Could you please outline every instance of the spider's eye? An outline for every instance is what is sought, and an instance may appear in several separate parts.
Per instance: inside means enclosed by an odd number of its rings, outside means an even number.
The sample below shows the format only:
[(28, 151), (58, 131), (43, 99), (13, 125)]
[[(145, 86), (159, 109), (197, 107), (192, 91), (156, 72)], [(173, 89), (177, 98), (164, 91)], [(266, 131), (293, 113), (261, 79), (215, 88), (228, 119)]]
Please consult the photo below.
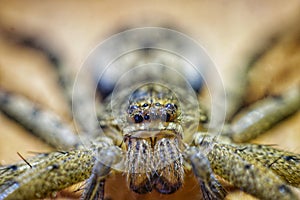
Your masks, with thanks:
[(132, 105), (128, 107), (128, 112), (129, 114), (133, 113), (134, 110), (138, 109), (138, 106), (134, 105)]
[(148, 105), (149, 104), (145, 103), (141, 106), (143, 107), (147, 107)]
[(135, 116), (134, 114), (134, 119), (135, 123), (141, 123), (143, 121), (143, 117), (140, 115), (136, 114)]
[(173, 104), (169, 103), (164, 106), (168, 109), (174, 109), (175, 107)]
[(130, 107), (129, 105), (129, 109), (133, 110), (138, 108), (139, 107), (135, 105), (131, 105)]
[(150, 118), (149, 114), (146, 114), (144, 117), (145, 120), (149, 120)]
[(156, 105), (154, 106), (160, 106), (162, 105), (158, 102), (154, 104)]

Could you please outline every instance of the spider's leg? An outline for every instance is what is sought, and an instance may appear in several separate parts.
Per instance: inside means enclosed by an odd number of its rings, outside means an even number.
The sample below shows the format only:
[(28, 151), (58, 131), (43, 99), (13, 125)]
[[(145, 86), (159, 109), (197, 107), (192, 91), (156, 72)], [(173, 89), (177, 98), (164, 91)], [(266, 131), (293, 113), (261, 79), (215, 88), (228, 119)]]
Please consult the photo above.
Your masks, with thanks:
[(248, 108), (243, 116), (233, 122), (230, 127), (229, 133), (227, 133), (232, 140), (236, 142), (245, 142), (256, 137), (260, 134), (269, 129), (281, 120), (297, 112), (300, 108), (300, 87), (298, 86), (286, 92), (279, 96), (271, 97), (259, 101)]
[(273, 171), (289, 184), (296, 187), (300, 187), (300, 154), (297, 154), (273, 148), (271, 146), (252, 144), (245, 144), (241, 145), (235, 145), (237, 154), (250, 162), (260, 162), (266, 167), (273, 170)]
[(97, 157), (96, 161), (92, 170), (92, 174), (91, 175), (87, 181), (84, 192), (82, 198), (82, 199), (87, 200), (104, 200), (104, 192), (105, 178), (109, 173), (111, 170), (111, 166), (116, 163), (120, 162), (121, 154), (121, 149), (115, 146), (110, 146), (112, 147), (105, 148), (100, 150), (99, 154)]
[(21, 41), (23, 41), (23, 45), (33, 48), (43, 53), (45, 57), (47, 57), (49, 61), (52, 65), (62, 92), (64, 95), (66, 100), (69, 104), (70, 111), (72, 111), (72, 116), (80, 127), (80, 131), (86, 135), (95, 133), (95, 131), (97, 135), (98, 129), (98, 123), (95, 116), (93, 116), (94, 112), (94, 106), (95, 98), (94, 94), (96, 87), (96, 83), (94, 83), (92, 78), (90, 75), (92, 74), (91, 69), (87, 67), (83, 67), (79, 68), (68, 66), (68, 64), (65, 60), (62, 53), (61, 54), (57, 53), (60, 50), (54, 48), (49, 45), (35, 39), (30, 38), (30, 41), (26, 38), (21, 38)]
[(79, 141), (78, 139), (69, 126), (63, 123), (59, 116), (52, 112), (41, 108), (29, 100), (24, 97), (11, 93), (4, 91), (1, 88), (0, 93), (0, 110), (8, 116), (12, 118), (21, 124), (26, 128), (30, 130), (36, 135), (45, 141), (49, 144), (59, 149), (67, 149), (76, 145)]
[(209, 161), (203, 152), (198, 148), (194, 147), (191, 147), (186, 150), (186, 154), (185, 154), (191, 163), (193, 170), (194, 173), (198, 179), (202, 192), (203, 196), (205, 200), (220, 199), (224, 199), (227, 193), (225, 190), (216, 178), (213, 173)]
[[(62, 87), (63, 91), (70, 105), (70, 110), (72, 110), (72, 114), (75, 121), (80, 127), (81, 132), (86, 135), (94, 136), (99, 133), (99, 124), (96, 117), (95, 112), (95, 104), (99, 100), (95, 98), (96, 83), (94, 83), (92, 78), (91, 78), (89, 73), (93, 73), (84, 69), (86, 68), (82, 68), (77, 75), (71, 76), (71, 71), (70, 67), (59, 67), (57, 72), (60, 77), (60, 81), (64, 83)], [(96, 109), (99, 109), (100, 105), (98, 102)]]
[(222, 143), (215, 142), (211, 137), (207, 135), (204, 136), (198, 132), (195, 136), (194, 144), (199, 147), (198, 148), (207, 150), (207, 156), (214, 172), (226, 180), (233, 185), (250, 194), (256, 197), (263, 199), (297, 199), (297, 195), (295, 195), (291, 188), (275, 173), (267, 167), (259, 162), (251, 162), (240, 156), (237, 152), (237, 148), (233, 145)]
[(0, 167), (0, 187), (6, 182), (11, 179), (18, 176), (27, 170), (33, 167), (34, 167), (40, 163), (41, 163), (48, 159), (49, 155), (48, 153), (40, 153), (42, 154), (38, 154), (35, 156), (30, 158), (26, 158), (27, 163), (23, 161), (21, 161), (17, 163)]
[[(94, 164), (97, 157), (96, 152), (106, 148), (112, 145), (112, 142), (108, 143), (109, 139), (101, 141), (103, 142), (96, 145), (98, 146), (88, 149), (80, 149), (63, 152), (56, 152), (45, 154), (37, 159), (37, 158), (28, 159), (29, 164), (31, 165), (26, 167), (22, 165), (15, 164), (13, 168), (11, 166), (7, 166), (7, 171), (4, 166), (2, 169), (4, 173), (0, 175), (0, 179), (4, 178), (5, 180), (0, 187), (0, 199), (29, 199), (42, 198), (51, 195), (55, 195), (55, 192), (63, 189), (76, 183), (78, 183), (86, 179), (90, 176)], [(9, 173), (22, 167), (17, 174)]]
[(29, 199), (42, 198), (50, 195), (55, 192), (79, 182), (85, 180), (90, 175), (94, 160), (93, 153), (92, 149), (84, 151), (78, 150), (67, 152), (55, 153), (51, 153), (44, 158), (43, 162), (39, 162), (36, 166), (35, 164), (31, 169), (30, 167), (20, 173), (16, 176), (4, 182), (0, 187), (0, 199)]
[[(91, 136), (96, 136), (99, 132), (99, 124), (95, 115), (94, 116), (95, 110), (94, 104), (100, 99), (95, 98), (95, 93), (97, 89), (97, 85), (96, 81), (94, 82), (92, 75), (92, 69), (83, 65), (80, 69), (68, 66), (63, 63), (64, 60), (58, 57), (55, 57), (56, 62), (52, 62), (56, 73), (58, 77), (58, 81), (61, 87), (62, 92), (65, 96), (66, 100), (69, 104), (70, 109), (72, 112), (72, 116), (75, 120), (76, 124), (78, 124), (80, 128), (81, 133)], [(46, 55), (53, 55), (49, 49), (42, 49)], [(97, 103), (96, 109), (100, 109), (100, 105)]]

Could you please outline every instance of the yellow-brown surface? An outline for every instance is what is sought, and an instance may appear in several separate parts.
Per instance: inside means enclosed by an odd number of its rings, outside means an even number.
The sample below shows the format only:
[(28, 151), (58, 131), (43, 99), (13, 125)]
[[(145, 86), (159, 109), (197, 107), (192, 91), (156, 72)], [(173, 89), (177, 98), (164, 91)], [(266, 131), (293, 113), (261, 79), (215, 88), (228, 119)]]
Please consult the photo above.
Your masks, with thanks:
[[(298, 26), (300, 6), (299, 1), (292, 1), (287, 4), (281, 1), (232, 1), (228, 2), (222, 1), (156, 1), (152, 2), (128, 1), (61, 1), (5, 1), (1, 0), (0, 5), (0, 86), (8, 90), (18, 92), (29, 97), (35, 102), (47, 107), (63, 116), (67, 116), (68, 110), (58, 87), (55, 76), (46, 58), (41, 54), (34, 50), (18, 46), (12, 38), (16, 35), (34, 38), (55, 51), (62, 57), (65, 65), (69, 67), (79, 67), (92, 48), (112, 34), (130, 27), (157, 26), (167, 26), (181, 31), (189, 35), (203, 45), (220, 70), (225, 82), (233, 81), (235, 75), (248, 62), (244, 61), (269, 42), (269, 37), (283, 35), (285, 39), (279, 39), (256, 64), (250, 73), (250, 81), (245, 102), (250, 103), (268, 94), (276, 94), (293, 85), (300, 84), (300, 31), (293, 30)], [(21, 159), (15, 153), (19, 152), (25, 157), (30, 155), (29, 151), (44, 152), (52, 149), (30, 134), (20, 126), (0, 114), (0, 163), (4, 165)], [(182, 189), (173, 195), (163, 195), (155, 193), (146, 195), (136, 195), (128, 190), (124, 179), (120, 175), (110, 177), (107, 183), (107, 197), (118, 199), (200, 199), (201, 195), (197, 183), (192, 174), (186, 174), (187, 179)], [(300, 153), (300, 113), (297, 114), (282, 122), (274, 128), (254, 141), (265, 144), (277, 144), (279, 148)], [(254, 199), (239, 191), (233, 191), (228, 195), (228, 199)], [(62, 196), (71, 193), (63, 193), (57, 198), (63, 198)], [(72, 195), (65, 198), (72, 199)]]

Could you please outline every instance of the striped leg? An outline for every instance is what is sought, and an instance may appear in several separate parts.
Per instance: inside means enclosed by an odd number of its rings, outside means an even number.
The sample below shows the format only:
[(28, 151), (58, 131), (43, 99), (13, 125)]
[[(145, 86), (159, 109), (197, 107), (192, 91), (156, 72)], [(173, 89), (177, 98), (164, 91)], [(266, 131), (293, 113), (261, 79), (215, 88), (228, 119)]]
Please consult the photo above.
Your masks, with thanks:
[(242, 116), (237, 119), (233, 119), (233, 123), (231, 124), (230, 128), (228, 135), (236, 142), (245, 142), (256, 137), (260, 134), (269, 129), (281, 120), (297, 112), (300, 108), (300, 87), (295, 87), (279, 96), (271, 97), (261, 100), (247, 108)]
[[(111, 147), (112, 143), (108, 143), (107, 140), (99, 143), (97, 146), (89, 149), (80, 149), (62, 152), (55, 152), (47, 154), (41, 154), (27, 160), (29, 164), (27, 165), (20, 163), (0, 168), (0, 200), (7, 199), (31, 199), (42, 198), (56, 194), (56, 191), (59, 191), (67, 187), (85, 180), (90, 176), (95, 162), (100, 161), (104, 162), (111, 158)], [(101, 152), (99, 157), (95, 152)], [(91, 189), (93, 187), (87, 187)]]
[[(256, 160), (255, 157), (251, 159), (251, 154), (244, 150), (239, 147), (232, 144), (226, 144), (207, 135), (203, 135), (199, 133), (195, 135), (195, 139), (194, 141), (196, 146), (201, 149), (205, 148), (209, 148), (208, 155), (207, 155), (214, 172), (236, 187), (256, 197), (263, 199), (297, 199), (297, 197), (285, 181), (274, 171), (269, 169), (269, 166), (264, 165), (264, 162), (267, 162), (268, 157), (263, 157), (259, 160)], [(299, 163), (297, 166), (292, 168), (293, 173), (297, 174), (300, 168), (299, 169)], [(259, 150), (265, 154), (271, 153), (275, 151), (267, 152), (271, 149), (263, 149)], [(255, 152), (254, 147), (253, 149), (252, 155), (259, 157), (259, 151)], [(293, 155), (299, 157), (296, 155), (288, 152), (287, 156)], [(288, 166), (288, 162), (286, 164), (282, 166)]]
[[(68, 152), (50, 153), (38, 162), (37, 164), (33, 163), (30, 165), (33, 167), (28, 167), (24, 170), (18, 170), (18, 173), (14, 173), (15, 168), (23, 167), (17, 165), (13, 168), (9, 166), (2, 169), (6, 173), (0, 175), (7, 179), (0, 187), (0, 199), (32, 199), (41, 198), (53, 195), (55, 195), (55, 192), (82, 181), (89, 177), (94, 161), (93, 149), (83, 151), (77, 150)], [(10, 176), (9, 180), (4, 176)], [(7, 173), (12, 171), (12, 173)]]
[(23, 125), (26, 128), (30, 130), (37, 136), (45, 141), (49, 144), (58, 149), (68, 149), (78, 144), (79, 140), (72, 130), (69, 126), (63, 123), (59, 116), (52, 112), (48, 110), (43, 109), (35, 104), (24, 97), (11, 93), (0, 90), (0, 110), (7, 115)]

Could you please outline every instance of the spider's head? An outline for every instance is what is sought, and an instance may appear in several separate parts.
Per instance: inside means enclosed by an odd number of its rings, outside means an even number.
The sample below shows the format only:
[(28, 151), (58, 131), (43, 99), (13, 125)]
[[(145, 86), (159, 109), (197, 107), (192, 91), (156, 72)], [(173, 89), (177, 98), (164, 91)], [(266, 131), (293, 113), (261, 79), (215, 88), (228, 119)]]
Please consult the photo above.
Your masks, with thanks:
[(135, 90), (131, 96), (129, 100), (129, 105), (127, 111), (127, 121), (130, 123), (140, 124), (143, 123), (172, 122), (176, 122), (180, 114), (180, 111), (178, 107), (178, 101), (173, 92), (169, 89), (161, 85), (157, 84), (147, 84)]

